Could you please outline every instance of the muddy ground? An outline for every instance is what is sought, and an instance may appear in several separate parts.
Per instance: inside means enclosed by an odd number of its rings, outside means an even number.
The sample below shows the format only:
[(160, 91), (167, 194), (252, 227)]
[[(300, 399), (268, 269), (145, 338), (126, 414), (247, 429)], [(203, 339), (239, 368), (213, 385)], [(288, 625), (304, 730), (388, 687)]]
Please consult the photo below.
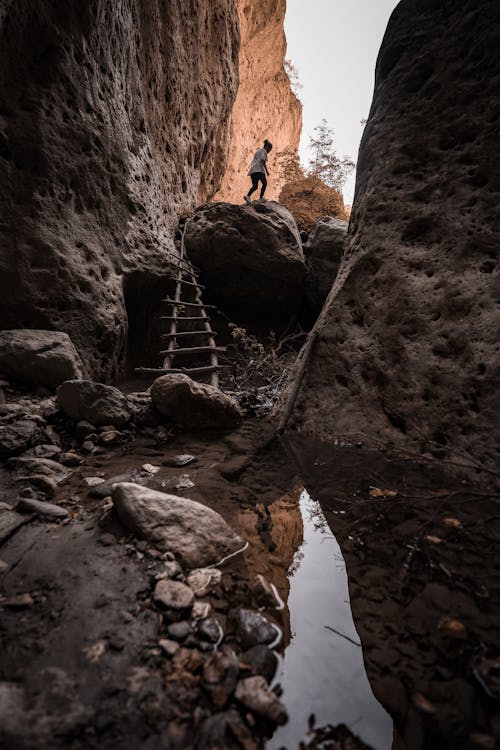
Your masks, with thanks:
[[(360, 445), (315, 445), (294, 434), (277, 440), (260, 453), (254, 452), (268, 434), (269, 426), (251, 418), (238, 430), (227, 434), (165, 432), (142, 435), (86, 456), (57, 490), (54, 501), (71, 511), (71, 519), (58, 524), (32, 517), (0, 546), (1, 571), (0, 679), (11, 684), (0, 692), (0, 704), (9, 748), (146, 749), (239, 747), (252, 750), (272, 728), (245, 711), (229, 716), (236, 704), (230, 693), (218, 704), (204, 679), (204, 664), (213, 650), (185, 646), (172, 658), (158, 646), (168, 624), (152, 598), (153, 580), (163, 562), (158, 552), (120, 526), (106, 500), (91, 499), (85, 477), (109, 477), (151, 466), (161, 468), (145, 480), (150, 487), (178, 492), (215, 508), (250, 543), (247, 553), (223, 566), (222, 588), (209, 598), (224, 627), (228, 646), (234, 645), (231, 612), (253, 600), (254, 574), (262, 571), (287, 601), (286, 569), (302, 539), (297, 489), (304, 485), (321, 504), (347, 562), (353, 613), (362, 644), (367, 672), (376, 695), (393, 716), (397, 732), (395, 747), (409, 750), (495, 748), (500, 742), (500, 669), (497, 555), (500, 532), (497, 494), (490, 490), (488, 476), (464, 479), (438, 464), (398, 457)], [(4, 467), (1, 474), (2, 500), (12, 505), (24, 483)], [(180, 452), (194, 454), (198, 462), (181, 470), (162, 464)], [(355, 747), (350, 740), (319, 740), (309, 746), (327, 748)], [(289, 638), (286, 610), (271, 615), (284, 631), (283, 649)], [(182, 473), (196, 485), (188, 490), (174, 490)], [(282, 498), (277, 516), (265, 510)]]

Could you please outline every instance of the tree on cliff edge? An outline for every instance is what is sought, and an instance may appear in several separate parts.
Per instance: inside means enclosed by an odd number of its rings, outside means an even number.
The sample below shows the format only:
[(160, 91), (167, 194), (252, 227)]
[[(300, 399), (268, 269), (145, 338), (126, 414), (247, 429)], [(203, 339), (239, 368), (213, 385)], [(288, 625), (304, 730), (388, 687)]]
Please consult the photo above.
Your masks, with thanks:
[(328, 126), (326, 119), (323, 119), (320, 124), (314, 128), (314, 134), (311, 138), (308, 147), (313, 153), (306, 174), (310, 177), (316, 177), (335, 190), (341, 191), (348, 177), (355, 168), (355, 164), (351, 158), (345, 155), (341, 158), (337, 156), (334, 147), (334, 130)]

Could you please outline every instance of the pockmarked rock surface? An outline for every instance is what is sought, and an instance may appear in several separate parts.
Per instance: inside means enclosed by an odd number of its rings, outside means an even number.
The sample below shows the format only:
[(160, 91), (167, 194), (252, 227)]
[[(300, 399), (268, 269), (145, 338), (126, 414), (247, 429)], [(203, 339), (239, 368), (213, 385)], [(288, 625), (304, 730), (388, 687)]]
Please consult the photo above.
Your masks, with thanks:
[(236, 100), (233, 108), (231, 138), (228, 164), (221, 188), (215, 199), (240, 203), (251, 184), (247, 172), (255, 150), (261, 147), (265, 137), (272, 141), (273, 147), (269, 160), (270, 175), (267, 197), (278, 200), (283, 180), (277, 168), (276, 155), (288, 148), (297, 152), (302, 130), (302, 105), (291, 89), (290, 82), (284, 67), (286, 48), (284, 25), (286, 9), (286, 0), (256, 0), (250, 4), (247, 0), (237, 0), (241, 40), (239, 59), (239, 85)]
[(273, 201), (256, 201), (251, 205), (242, 206), (226, 203), (217, 203), (200, 207), (189, 221), (186, 230), (186, 248), (191, 261), (200, 268), (209, 293), (223, 308), (235, 313), (241, 319), (262, 315), (287, 314), (299, 308), (302, 299), (305, 274), (305, 264), (301, 240), (294, 218), (287, 209)]
[(285, 183), (279, 196), (279, 200), (293, 215), (300, 230), (311, 231), (318, 220), (324, 217), (329, 216), (344, 220), (348, 218), (342, 195), (337, 191), (316, 177), (306, 177), (299, 179), (295, 179)]
[(110, 425), (121, 427), (131, 419), (131, 410), (126, 397), (116, 388), (92, 381), (82, 380), (72, 380), (64, 383), (57, 389), (57, 401), (60, 408), (70, 417), (75, 420), (85, 420), (95, 427)]
[(82, 365), (78, 354), (69, 336), (64, 332), (24, 329), (0, 331), (0, 373), (18, 382), (55, 388), (66, 380), (82, 377)]
[(110, 0), (81, 4), (0, 0), (0, 68), (2, 72), (0, 134), (0, 215), (7, 218), (0, 226), (0, 318), (4, 327), (46, 328), (67, 331), (83, 359), (86, 377), (111, 378), (124, 367), (128, 333), (136, 341), (147, 328), (156, 295), (160, 297), (168, 282), (168, 261), (177, 257), (173, 238), (179, 214), (216, 193), (225, 170), (229, 144), (231, 112), (237, 89), (239, 41), (238, 16), (234, 0), (204, 0), (190, 4), (149, 0), (116, 4)]
[(498, 51), (499, 6), (495, 0), (461, 4), (403, 0), (393, 12), (378, 59), (374, 99), (360, 149), (355, 200), (350, 224), (347, 257), (320, 332), (295, 412), (295, 424), (302, 432), (328, 439), (336, 434), (366, 432), (416, 449), (427, 448), (437, 455), (472, 454), (479, 463), (498, 468), (500, 437), (499, 349), (500, 309), (498, 305), (500, 224), (497, 217), (500, 188), (500, 162), (498, 152), (500, 61)]
[(185, 567), (197, 568), (218, 563), (225, 557), (242, 549), (245, 544), (242, 540), (219, 514), (210, 508), (192, 500), (156, 491), (131, 483), (121, 483), (113, 486), (111, 493), (114, 505), (122, 524), (141, 537), (150, 541), (160, 549), (172, 552)]
[(335, 280), (346, 246), (348, 223), (344, 220), (327, 216), (317, 222), (311, 232), (307, 241), (304, 245), (304, 251), (306, 258), (307, 275), (306, 290), (306, 299), (309, 309), (314, 313), (319, 314)]
[(154, 381), (151, 387), (151, 396), (153, 404), (161, 415), (188, 428), (198, 429), (203, 428), (224, 429), (236, 427), (242, 421), (242, 412), (236, 401), (212, 386), (194, 381), (189, 376), (181, 374), (163, 375)]

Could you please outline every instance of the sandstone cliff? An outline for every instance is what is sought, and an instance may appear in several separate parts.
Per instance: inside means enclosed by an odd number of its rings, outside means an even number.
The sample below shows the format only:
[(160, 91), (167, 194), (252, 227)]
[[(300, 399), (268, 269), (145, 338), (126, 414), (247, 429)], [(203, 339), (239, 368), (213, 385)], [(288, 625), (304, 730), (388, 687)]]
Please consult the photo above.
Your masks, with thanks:
[(240, 84), (233, 112), (229, 162), (217, 200), (240, 203), (250, 184), (247, 174), (253, 153), (267, 137), (273, 144), (273, 150), (269, 158), (270, 179), (266, 197), (278, 200), (282, 186), (275, 156), (289, 146), (294, 152), (298, 149), (302, 127), (302, 106), (291, 90), (289, 80), (283, 66), (286, 50), (284, 27), (286, 0), (238, 0), (241, 37), (241, 47), (239, 61)]
[(164, 286), (178, 213), (206, 199), (218, 189), (226, 164), (230, 115), (237, 87), (239, 39), (237, 11), (234, 0), (94, 0), (89, 3), (36, 2), (0, 0), (0, 207), (0, 318), (3, 329), (24, 327), (58, 329), (68, 332), (82, 355), (87, 375), (112, 377), (123, 364), (129, 318), (139, 314), (146, 320), (151, 292)]
[[(460, 3), (403, 0), (392, 16), (378, 60), (374, 100), (360, 151), (355, 202), (351, 220), (348, 259), (354, 266), (346, 281), (337, 282), (296, 408), (295, 420), (299, 430), (328, 438), (337, 433), (369, 433), (444, 455), (457, 451), (473, 454), (481, 463), (496, 465), (500, 443), (498, 386), (500, 362), (498, 336), (500, 325), (498, 302), (500, 226), (498, 219), (500, 176), (498, 139), (500, 74), (498, 43), (500, 9), (496, 0)], [(341, 280), (350, 268), (344, 263)]]

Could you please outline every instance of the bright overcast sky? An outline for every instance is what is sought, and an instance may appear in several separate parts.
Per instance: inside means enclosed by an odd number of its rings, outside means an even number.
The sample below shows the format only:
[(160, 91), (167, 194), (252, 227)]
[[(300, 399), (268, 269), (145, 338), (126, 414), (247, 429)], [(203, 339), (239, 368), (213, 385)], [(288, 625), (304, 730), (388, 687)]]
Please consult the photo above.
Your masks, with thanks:
[[(301, 147), (301, 159), (307, 163), (310, 153), (306, 148), (314, 128), (324, 117), (335, 132), (336, 151), (340, 155), (347, 154), (356, 160), (362, 129), (360, 120), (368, 116), (373, 94), (374, 74), (376, 60), (389, 17), (400, 0), (306, 0), (287, 0), (286, 31), (288, 43), (287, 56), (298, 69), (303, 88), (300, 95), (303, 105), (303, 133)], [(352, 202), (355, 181), (354, 175), (344, 187), (344, 198), (347, 205)]]

